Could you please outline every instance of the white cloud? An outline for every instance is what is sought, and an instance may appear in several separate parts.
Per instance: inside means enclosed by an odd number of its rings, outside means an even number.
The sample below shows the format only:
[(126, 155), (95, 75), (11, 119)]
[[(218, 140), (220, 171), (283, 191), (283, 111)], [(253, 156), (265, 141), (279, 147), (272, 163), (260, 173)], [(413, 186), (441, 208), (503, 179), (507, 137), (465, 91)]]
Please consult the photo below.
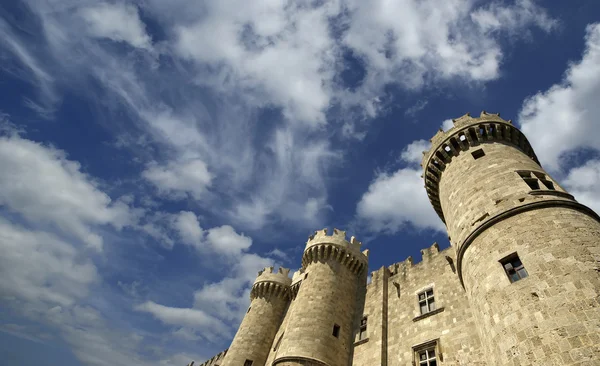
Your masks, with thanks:
[(166, 165), (159, 165), (154, 162), (150, 163), (145, 171), (142, 173), (143, 177), (153, 183), (158, 189), (160, 193), (171, 196), (175, 198), (184, 199), (188, 195), (197, 200), (201, 199), (210, 185), (211, 184), (212, 176), (208, 170), (206, 165), (200, 158), (183, 162), (170, 162)]
[(570, 64), (561, 83), (554, 85), (546, 91), (538, 93), (528, 98), (524, 103), (518, 118), (522, 130), (528, 138), (542, 164), (551, 171), (560, 171), (561, 160), (569, 152), (584, 148), (600, 149), (600, 141), (593, 132), (597, 130), (597, 117), (600, 113), (600, 105), (597, 100), (600, 93), (600, 23), (588, 25), (586, 36), (586, 48), (580, 61)]
[(177, 52), (182, 56), (217, 68), (216, 76), (205, 75), (202, 81), (228, 93), (241, 91), (248, 92), (244, 97), (259, 105), (274, 104), (283, 107), (284, 116), (314, 126), (325, 122), (324, 112), (331, 100), (330, 90), (336, 64), (336, 46), (334, 40), (329, 36), (328, 17), (338, 14), (340, 7), (337, 1), (326, 2), (317, 7), (273, 1), (269, 2), (251, 2), (240, 0), (228, 0), (204, 4), (205, 16), (193, 25), (177, 27)]
[(380, 173), (369, 186), (368, 191), (364, 193), (357, 206), (356, 218), (360, 225), (372, 232), (395, 233), (409, 225), (419, 229), (431, 229), (443, 231), (445, 227), (433, 209), (427, 197), (420, 171), (412, 168), (403, 168), (392, 174)]
[(192, 212), (188, 211), (181, 211), (175, 218), (173, 226), (184, 243), (192, 246), (201, 247), (205, 235), (204, 231), (201, 227), (196, 215)]
[(3, 173), (0, 177), (0, 204), (10, 211), (18, 213), (34, 224), (53, 224), (64, 232), (75, 237), (98, 250), (102, 249), (103, 238), (95, 231), (94, 226), (109, 224), (118, 229), (134, 223), (139, 212), (132, 210), (122, 201), (112, 201), (110, 197), (98, 189), (96, 183), (88, 176), (80, 171), (80, 165), (76, 162), (69, 160), (63, 151), (42, 145), (14, 135), (7, 137), (0, 137), (0, 167)]
[[(349, 1), (350, 18), (348, 31), (344, 36), (343, 43), (360, 55), (367, 66), (367, 76), (361, 87), (361, 93), (367, 93), (370, 101), (373, 93), (380, 93), (383, 86), (390, 83), (398, 83), (410, 89), (419, 88), (433, 81), (446, 80), (457, 77), (467, 82), (474, 81), (488, 81), (498, 77), (500, 63), (503, 57), (503, 53), (499, 43), (489, 32), (493, 31), (507, 31), (506, 26), (500, 22), (507, 18), (517, 19), (510, 23), (512, 32), (517, 32), (536, 26), (548, 31), (547, 24), (552, 21), (545, 14), (543, 9), (528, 1), (520, 1), (516, 4), (508, 7), (497, 5), (486, 8), (474, 8), (476, 1), (451, 0), (442, 2), (435, 0), (394, 2), (385, 0), (366, 2), (359, 0)], [(481, 19), (481, 15), (496, 16), (497, 23), (480, 21), (480, 28), (473, 27), (471, 18)]]
[(447, 119), (443, 121), (441, 127), (444, 131), (447, 131), (454, 127), (454, 122), (451, 120), (453, 119)]
[(102, 38), (107, 38), (118, 42), (122, 41), (127, 43), (134, 47), (148, 49), (152, 48), (151, 39), (146, 32), (144, 24), (139, 17), (138, 11), (135, 6), (121, 3), (110, 4), (108, 3), (101, 3), (93, 6), (84, 8), (80, 10), (80, 14), (87, 23), (89, 32), (92, 36)]
[(227, 225), (213, 228), (207, 230), (207, 242), (213, 247), (215, 251), (228, 254), (236, 254), (249, 248), (252, 243), (252, 239), (242, 234), (238, 234), (231, 226)]
[(13, 297), (37, 308), (46, 304), (68, 306), (83, 298), (87, 295), (89, 285), (99, 281), (99, 276), (95, 265), (90, 260), (78, 258), (78, 252), (74, 247), (52, 234), (44, 232), (35, 232), (13, 224), (0, 217), (0, 247), (3, 253), (0, 259), (0, 291), (4, 297)]
[(547, 32), (555, 29), (558, 25), (558, 21), (550, 17), (544, 9), (536, 5), (535, 1), (531, 0), (516, 0), (515, 5), (507, 6), (500, 2), (496, 1), (471, 13), (471, 18), (484, 32), (497, 31), (501, 30), (510, 32), (514, 34), (521, 32), (529, 26), (534, 25)]
[(187, 326), (197, 328), (207, 328), (211, 330), (209, 331), (222, 336), (227, 336), (229, 329), (223, 322), (213, 317), (198, 309), (182, 308), (169, 307), (158, 304), (151, 301), (148, 301), (135, 307), (135, 310), (139, 311), (148, 312), (165, 324), (172, 325)]
[(568, 175), (564, 180), (565, 188), (580, 202), (590, 207), (596, 212), (600, 212), (600, 185), (597, 183), (600, 182), (600, 160), (589, 160), (584, 165), (574, 168), (569, 171)]
[(428, 151), (431, 145), (429, 141), (423, 140), (416, 140), (411, 143), (404, 148), (401, 153), (401, 160), (412, 165), (419, 165), (423, 158), (423, 151)]

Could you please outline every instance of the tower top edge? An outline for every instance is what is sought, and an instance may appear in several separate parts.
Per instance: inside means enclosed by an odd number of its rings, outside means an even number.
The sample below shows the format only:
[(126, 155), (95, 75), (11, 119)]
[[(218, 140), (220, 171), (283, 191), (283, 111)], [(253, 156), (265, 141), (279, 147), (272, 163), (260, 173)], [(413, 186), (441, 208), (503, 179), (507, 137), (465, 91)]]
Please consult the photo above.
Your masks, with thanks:
[(275, 273), (273, 265), (269, 267), (266, 267), (259, 272), (254, 284), (261, 282), (275, 282), (280, 283), (287, 286), (291, 284), (292, 280), (289, 276), (290, 270), (289, 268), (280, 267)]
[(357, 238), (353, 236), (348, 241), (346, 238), (346, 231), (335, 228), (334, 227), (332, 235), (328, 235), (328, 230), (326, 228), (316, 231), (307, 239), (305, 250), (315, 245), (322, 244), (329, 244), (336, 245), (348, 248), (352, 252), (366, 258), (368, 257), (368, 251), (361, 251), (362, 243)]
[(483, 110), (478, 117), (472, 117), (470, 113), (467, 113), (459, 117), (452, 119), (453, 127), (445, 131), (441, 127), (430, 140), (431, 144), (431, 148), (427, 151), (423, 151), (422, 167), (426, 168), (429, 160), (431, 156), (438, 148), (443, 143), (456, 133), (469, 127), (472, 126), (490, 122), (506, 124), (513, 126), (512, 120), (506, 120), (500, 117), (500, 113), (490, 113)]

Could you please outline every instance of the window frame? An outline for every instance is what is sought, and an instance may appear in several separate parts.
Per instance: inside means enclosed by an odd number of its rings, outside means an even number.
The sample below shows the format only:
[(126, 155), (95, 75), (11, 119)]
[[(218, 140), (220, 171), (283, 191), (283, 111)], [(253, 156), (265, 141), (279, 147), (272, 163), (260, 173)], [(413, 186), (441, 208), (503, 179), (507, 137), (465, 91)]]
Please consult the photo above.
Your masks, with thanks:
[[(432, 366), (430, 361), (434, 361), (434, 366), (440, 366), (443, 361), (443, 355), (441, 351), (440, 340), (438, 337), (437, 339), (431, 340), (412, 347), (413, 353), (413, 366)], [(429, 352), (433, 352), (434, 355), (433, 358), (429, 358), (425, 359), (424, 364), (419, 356), (425, 352), (427, 356)]]
[[(437, 308), (433, 286), (422, 291), (417, 293), (417, 297), (420, 314), (421, 315), (427, 314), (432, 312), (436, 310)], [(424, 303), (427, 310), (424, 313), (423, 310), (422, 303)], [(431, 295), (427, 294), (431, 291)], [(421, 299), (421, 295), (423, 295), (423, 299)], [(433, 307), (430, 305), (433, 304)]]
[(363, 316), (363, 317), (360, 324), (358, 336), (358, 341), (360, 341), (368, 339), (367, 329), (368, 325), (368, 316)]
[[(526, 278), (529, 277), (529, 274), (517, 252), (515, 252), (506, 256), (499, 260), (499, 264), (500, 263), (504, 271), (510, 282), (510, 283), (514, 283)], [(519, 265), (514, 266), (518, 261)]]

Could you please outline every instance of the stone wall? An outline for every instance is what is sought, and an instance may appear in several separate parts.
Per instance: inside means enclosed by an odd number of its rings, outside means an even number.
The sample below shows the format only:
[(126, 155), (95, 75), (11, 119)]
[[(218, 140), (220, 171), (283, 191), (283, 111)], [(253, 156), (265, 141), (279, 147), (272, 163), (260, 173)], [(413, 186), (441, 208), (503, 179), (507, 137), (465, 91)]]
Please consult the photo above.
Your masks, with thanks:
[[(354, 366), (390, 365), (388, 366), (413, 365), (415, 353), (414, 348), (436, 339), (443, 362), (438, 361), (438, 365), (488, 365), (482, 353), (480, 338), (472, 311), (455, 272), (453, 247), (438, 253), (437, 244), (423, 251), (423, 261), (413, 265), (411, 259), (381, 269), (373, 273), (372, 281), (368, 288), (365, 311), (368, 321), (367, 331), (368, 341), (356, 341)], [(428, 289), (433, 289), (436, 310), (426, 315), (421, 315), (417, 294)]]

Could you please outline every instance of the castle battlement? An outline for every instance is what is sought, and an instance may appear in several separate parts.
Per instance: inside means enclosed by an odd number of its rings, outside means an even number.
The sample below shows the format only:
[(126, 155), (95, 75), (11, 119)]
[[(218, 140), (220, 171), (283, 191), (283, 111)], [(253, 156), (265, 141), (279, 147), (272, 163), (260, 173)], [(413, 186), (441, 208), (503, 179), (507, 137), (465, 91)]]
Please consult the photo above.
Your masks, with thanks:
[(285, 297), (289, 297), (289, 287), (292, 281), (292, 280), (289, 276), (290, 269), (281, 267), (274, 274), (274, 267), (265, 267), (261, 272), (260, 270), (251, 290), (251, 299), (258, 297), (264, 297), (272, 295)]
[(513, 125), (511, 120), (505, 120), (501, 118), (499, 113), (495, 114), (482, 111), (479, 118), (472, 118), (469, 113), (453, 120), (454, 126), (447, 131), (440, 130), (430, 139), (431, 147), (429, 151), (424, 151), (421, 165), (424, 170), (425, 187), (430, 201), (439, 217), (445, 222), (439, 197), (439, 189), (438, 185), (443, 172), (454, 156), (458, 156), (461, 151), (466, 151), (473, 147), (489, 142), (499, 142), (513, 145), (522, 151), (539, 165), (536, 155), (526, 137)]
[(571, 366), (584, 363), (597, 365), (600, 359), (597, 349), (598, 339), (600, 281), (597, 257), (600, 233), (600, 216), (577, 201), (543, 170), (526, 138), (510, 121), (484, 111), (477, 118), (466, 114), (453, 120), (454, 126), (447, 131), (439, 130), (431, 140), (431, 149), (424, 152), (422, 164), (426, 191), (433, 206), (446, 225), (450, 246), (442, 251), (436, 242), (420, 250), (421, 260), (406, 259), (371, 272), (371, 282), (366, 281), (369, 251), (361, 249), (361, 242), (354, 237), (347, 239), (344, 230), (318, 230), (307, 239), (300, 269), (289, 278), (290, 269), (268, 267), (260, 271), (252, 287), (250, 305), (223, 361), (220, 354), (201, 366), (229, 366), (252, 365), (284, 366), (299, 365), (355, 366), (433, 364), (476, 366), (530, 364)]
[(314, 261), (324, 261), (332, 258), (339, 261), (346, 266), (353, 272), (358, 274), (367, 268), (368, 256), (368, 250), (360, 252), (362, 243), (352, 236), (349, 242), (346, 239), (346, 232), (335, 228), (332, 235), (327, 235), (327, 228), (317, 231), (308, 238), (302, 261), (304, 270), (308, 264)]

